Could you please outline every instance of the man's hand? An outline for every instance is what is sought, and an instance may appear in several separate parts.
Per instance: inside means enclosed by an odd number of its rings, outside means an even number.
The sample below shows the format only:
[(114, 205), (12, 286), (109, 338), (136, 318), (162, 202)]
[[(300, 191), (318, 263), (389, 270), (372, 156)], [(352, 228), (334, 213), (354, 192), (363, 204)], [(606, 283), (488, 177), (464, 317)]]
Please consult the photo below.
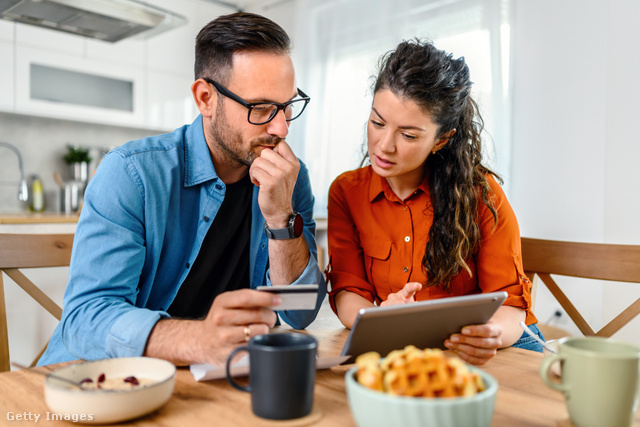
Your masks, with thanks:
[(418, 282), (409, 282), (399, 291), (395, 293), (389, 294), (388, 298), (379, 305), (384, 306), (400, 304), (410, 303), (415, 301), (414, 294), (422, 289), (422, 285)]
[(486, 324), (465, 326), (459, 334), (453, 334), (444, 343), (446, 347), (454, 352), (463, 359), (469, 363), (476, 365), (483, 365), (496, 355), (498, 349), (502, 347), (502, 328), (497, 324), (490, 321)]
[(252, 183), (260, 187), (258, 202), (262, 213), (268, 226), (272, 228), (283, 228), (287, 226), (288, 217), (293, 211), (291, 203), (294, 189), (300, 167), (299, 161), (287, 143), (283, 140), (272, 149), (263, 149), (259, 157), (255, 159), (249, 171)]
[(237, 347), (246, 343), (251, 336), (266, 334), (276, 321), (276, 313), (267, 307), (280, 305), (281, 300), (279, 296), (250, 289), (241, 289), (220, 294), (214, 301), (206, 318), (202, 320), (163, 319), (157, 322), (148, 339), (144, 355), (168, 360), (177, 365), (187, 365), (195, 363), (209, 363), (223, 367), (230, 352)]
[(270, 328), (274, 326), (277, 318), (276, 313), (267, 307), (280, 304), (280, 298), (275, 295), (248, 289), (222, 293), (215, 299), (204, 322), (203, 334), (201, 340), (206, 357), (215, 364), (223, 366), (230, 352), (237, 347), (246, 343), (251, 336), (267, 334)]

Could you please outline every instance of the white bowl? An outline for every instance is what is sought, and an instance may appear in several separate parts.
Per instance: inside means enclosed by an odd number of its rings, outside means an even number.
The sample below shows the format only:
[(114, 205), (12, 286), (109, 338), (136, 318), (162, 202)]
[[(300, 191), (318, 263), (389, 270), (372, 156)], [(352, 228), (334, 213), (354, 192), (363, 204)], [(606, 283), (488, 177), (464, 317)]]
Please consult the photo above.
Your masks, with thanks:
[(469, 369), (479, 372), (487, 388), (483, 391), (471, 397), (439, 398), (431, 398), (396, 396), (367, 388), (358, 383), (355, 377), (357, 367), (351, 368), (345, 375), (347, 397), (352, 414), (357, 425), (361, 427), (381, 427), (396, 426), (411, 427), (426, 426), (449, 427), (486, 427), (490, 426), (493, 414), (498, 383), (491, 375), (470, 365)]
[(50, 410), (63, 420), (93, 424), (114, 423), (139, 417), (157, 409), (168, 401), (174, 389), (176, 369), (172, 363), (159, 359), (144, 357), (132, 357), (130, 358), (116, 358), (77, 363), (55, 370), (52, 374), (79, 382), (86, 378), (91, 378), (95, 381), (103, 372), (107, 378), (123, 378), (134, 376), (139, 379), (151, 380), (150, 384), (126, 390), (79, 389), (51, 376), (45, 379), (45, 401)]

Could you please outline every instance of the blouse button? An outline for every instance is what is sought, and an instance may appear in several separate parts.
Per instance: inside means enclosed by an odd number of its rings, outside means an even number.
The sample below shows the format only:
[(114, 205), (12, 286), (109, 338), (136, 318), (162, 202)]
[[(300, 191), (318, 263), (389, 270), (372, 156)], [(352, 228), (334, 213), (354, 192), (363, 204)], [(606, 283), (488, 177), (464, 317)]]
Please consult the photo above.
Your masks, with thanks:
[(408, 267), (404, 267), (404, 271), (405, 273), (409, 271), (409, 268)]
[(405, 236), (404, 240), (405, 242), (409, 242), (411, 240), (410, 236)]
[(203, 218), (202, 218), (204, 222), (208, 222), (210, 218), (207, 216), (203, 216)]

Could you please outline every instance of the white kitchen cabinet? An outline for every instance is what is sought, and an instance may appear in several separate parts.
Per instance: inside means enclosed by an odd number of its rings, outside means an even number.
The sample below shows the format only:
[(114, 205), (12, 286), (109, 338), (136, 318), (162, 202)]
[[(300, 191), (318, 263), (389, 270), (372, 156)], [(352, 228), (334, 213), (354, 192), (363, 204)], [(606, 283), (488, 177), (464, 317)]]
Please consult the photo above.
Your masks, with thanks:
[(116, 43), (112, 43), (86, 38), (86, 57), (90, 59), (102, 61), (108, 61), (113, 64), (120, 64), (124, 66), (144, 67), (146, 54), (146, 41), (132, 38), (122, 40)]
[(179, 2), (172, 0), (155, 0), (154, 5), (167, 9), (184, 16), (189, 22), (185, 25), (148, 39), (147, 44), (149, 69), (181, 75), (186, 73), (193, 76), (195, 44), (196, 37), (202, 27), (212, 20), (221, 15), (232, 13), (233, 9), (216, 5), (208, 4), (202, 1), (187, 0)]
[(66, 33), (19, 23), (15, 23), (15, 41), (17, 46), (33, 47), (47, 51), (64, 53), (80, 57), (84, 54), (84, 44), (85, 38)]
[(14, 92), (13, 88), (14, 76), (14, 48), (13, 44), (0, 41), (0, 109), (7, 111), (12, 111), (14, 104)]
[(4, 20), (0, 20), (0, 41), (14, 42), (14, 33), (15, 23), (8, 21)]
[[(194, 53), (194, 48), (195, 38), (199, 29), (197, 29), (194, 23), (196, 12), (195, 2), (191, 1), (182, 1), (178, 6), (177, 2), (170, 0), (158, 0), (153, 4), (159, 7), (175, 11), (186, 17), (188, 22), (187, 24), (155, 36), (147, 40), (147, 57), (149, 70), (168, 72), (180, 75), (193, 73)], [(177, 6), (180, 10), (175, 10)]]
[(146, 123), (149, 128), (171, 131), (180, 126), (192, 122), (199, 113), (193, 100), (190, 88), (194, 80), (195, 42), (197, 34), (207, 23), (219, 16), (233, 12), (230, 8), (207, 4), (201, 1), (182, 1), (178, 6), (174, 0), (158, 0), (154, 5), (179, 13), (187, 18), (188, 24), (151, 38), (147, 40), (147, 52)]
[[(117, 125), (144, 126), (145, 111), (144, 92), (144, 71), (142, 67), (124, 66), (107, 61), (86, 58), (22, 46), (18, 46), (16, 53), (16, 86), (15, 113), (32, 114), (48, 117), (104, 123)], [(31, 81), (33, 65), (74, 72), (89, 76), (101, 77), (112, 80), (131, 83), (132, 107), (130, 111), (86, 105), (75, 105), (70, 102), (39, 99), (35, 97), (32, 88), (35, 83)], [(64, 83), (70, 93), (78, 89), (72, 80)], [(105, 91), (109, 90), (109, 86), (105, 86)], [(110, 94), (104, 93), (105, 99)], [(102, 88), (98, 87), (98, 94)], [(92, 91), (97, 88), (91, 87)]]
[(178, 76), (166, 73), (153, 71), (148, 71), (146, 80), (147, 84), (146, 88), (147, 92), (146, 97), (146, 123), (149, 128), (163, 130), (172, 131), (176, 128), (192, 122), (199, 113), (195, 105), (191, 92), (190, 87), (193, 80), (190, 75)]
[[(0, 110), (14, 113), (114, 125), (170, 131), (186, 123), (191, 123), (198, 113), (191, 96), (190, 87), (193, 81), (194, 47), (196, 37), (201, 28), (217, 16), (234, 12), (230, 8), (208, 4), (199, 0), (155, 0), (153, 5), (175, 12), (187, 18), (187, 24), (149, 38), (135, 36), (116, 43), (110, 43), (38, 27), (0, 20)], [(132, 107), (130, 111), (82, 104), (64, 97), (65, 101), (52, 101), (55, 97), (42, 96), (40, 91), (33, 92), (32, 71), (32, 64), (70, 72), (80, 73), (83, 78), (90, 76), (129, 82), (131, 86)], [(40, 68), (45, 80), (53, 78)], [(70, 91), (80, 85), (71, 83), (69, 87)], [(102, 82), (89, 87), (103, 87)], [(100, 96), (93, 96), (94, 100), (100, 100)]]

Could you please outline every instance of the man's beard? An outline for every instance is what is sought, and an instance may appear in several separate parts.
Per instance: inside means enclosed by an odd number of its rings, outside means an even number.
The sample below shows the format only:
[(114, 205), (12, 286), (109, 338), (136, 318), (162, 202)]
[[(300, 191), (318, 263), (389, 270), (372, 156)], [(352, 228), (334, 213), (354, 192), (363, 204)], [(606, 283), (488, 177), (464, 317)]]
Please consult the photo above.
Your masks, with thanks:
[(217, 109), (215, 117), (210, 129), (215, 144), (230, 163), (237, 167), (244, 166), (250, 167), (255, 159), (259, 156), (259, 152), (255, 151), (257, 146), (274, 146), (284, 138), (275, 137), (257, 138), (250, 141), (249, 147), (246, 151), (243, 149), (244, 143), (241, 134), (237, 130), (233, 130), (229, 125), (225, 115), (223, 106), (219, 105)]

